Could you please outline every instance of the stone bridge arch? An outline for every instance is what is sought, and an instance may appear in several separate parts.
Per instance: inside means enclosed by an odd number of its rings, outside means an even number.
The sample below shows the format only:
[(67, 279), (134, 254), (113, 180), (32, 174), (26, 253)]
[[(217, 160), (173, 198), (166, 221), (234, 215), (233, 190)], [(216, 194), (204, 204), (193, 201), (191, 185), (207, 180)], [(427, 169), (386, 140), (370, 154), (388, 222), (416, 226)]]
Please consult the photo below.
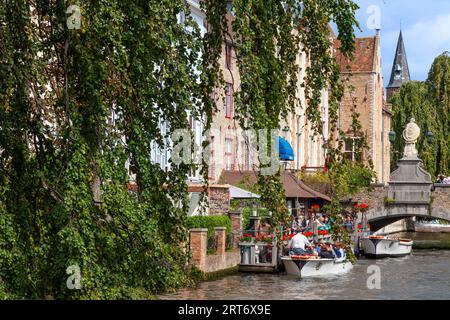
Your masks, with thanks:
[(347, 210), (351, 210), (352, 204), (360, 202), (364, 202), (369, 205), (369, 209), (365, 214), (365, 219), (369, 224), (372, 231), (376, 231), (390, 224), (405, 218), (416, 217), (424, 217), (442, 219), (450, 222), (450, 185), (436, 184), (431, 188), (430, 199), (427, 203), (422, 202), (396, 203), (395, 199), (389, 198), (389, 187), (383, 186), (374, 186), (363, 191), (350, 199), (346, 206)]
[(372, 231), (376, 231), (387, 225), (404, 218), (413, 217), (430, 217), (442, 219), (450, 221), (450, 185), (433, 185), (431, 175), (423, 169), (421, 160), (418, 157), (418, 153), (415, 147), (417, 140), (420, 135), (420, 129), (412, 117), (402, 134), (405, 141), (405, 147), (402, 158), (397, 161), (397, 169), (391, 173), (388, 186), (380, 186), (371, 190), (364, 192), (356, 197), (356, 201), (364, 201), (369, 205), (369, 209), (365, 215), (365, 219), (369, 224)]

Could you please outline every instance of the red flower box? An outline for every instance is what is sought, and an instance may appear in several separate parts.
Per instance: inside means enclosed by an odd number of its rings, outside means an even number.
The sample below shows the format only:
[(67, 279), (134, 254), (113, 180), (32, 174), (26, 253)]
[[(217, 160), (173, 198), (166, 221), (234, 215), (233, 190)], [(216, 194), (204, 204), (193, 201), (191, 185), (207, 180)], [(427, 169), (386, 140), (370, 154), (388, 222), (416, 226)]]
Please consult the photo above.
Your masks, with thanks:
[(363, 212), (367, 210), (369, 206), (365, 203), (360, 203), (362, 204), (355, 204), (354, 206), (355, 210)]

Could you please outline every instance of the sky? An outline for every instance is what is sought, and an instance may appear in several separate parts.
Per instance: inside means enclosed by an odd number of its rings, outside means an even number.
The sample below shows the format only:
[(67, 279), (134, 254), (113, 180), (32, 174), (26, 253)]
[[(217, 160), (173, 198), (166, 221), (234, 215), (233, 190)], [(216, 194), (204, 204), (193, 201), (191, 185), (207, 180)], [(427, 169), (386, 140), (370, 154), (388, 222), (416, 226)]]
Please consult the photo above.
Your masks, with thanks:
[(379, 23), (381, 28), (380, 39), (381, 43), (384, 84), (388, 84), (397, 43), (399, 32), (401, 26), (412, 81), (413, 80), (425, 81), (434, 58), (445, 51), (450, 51), (450, 0), (353, 0), (361, 7), (357, 12), (357, 19), (363, 32), (356, 30), (356, 37), (375, 35), (376, 13), (373, 6), (379, 9)]

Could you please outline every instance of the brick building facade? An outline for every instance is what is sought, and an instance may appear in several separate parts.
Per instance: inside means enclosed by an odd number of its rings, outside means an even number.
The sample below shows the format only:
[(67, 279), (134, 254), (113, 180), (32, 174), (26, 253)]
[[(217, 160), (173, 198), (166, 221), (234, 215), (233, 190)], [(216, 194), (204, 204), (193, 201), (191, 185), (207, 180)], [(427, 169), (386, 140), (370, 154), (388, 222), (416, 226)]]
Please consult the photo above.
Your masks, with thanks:
[[(377, 182), (385, 184), (389, 181), (390, 168), (389, 141), (390, 122), (391, 114), (388, 106), (385, 102), (381, 61), (380, 38), (379, 31), (375, 36), (371, 37), (356, 38), (354, 60), (348, 61), (339, 50), (339, 41), (335, 41), (334, 50), (337, 61), (341, 67), (341, 77), (346, 83), (344, 96), (339, 107), (339, 128), (345, 132), (348, 138), (344, 146), (346, 155), (350, 160), (361, 156), (366, 163), (371, 159)], [(352, 133), (351, 127), (353, 110), (359, 113), (363, 134), (369, 146), (368, 153), (361, 155), (356, 154), (354, 149), (353, 140), (361, 138)]]

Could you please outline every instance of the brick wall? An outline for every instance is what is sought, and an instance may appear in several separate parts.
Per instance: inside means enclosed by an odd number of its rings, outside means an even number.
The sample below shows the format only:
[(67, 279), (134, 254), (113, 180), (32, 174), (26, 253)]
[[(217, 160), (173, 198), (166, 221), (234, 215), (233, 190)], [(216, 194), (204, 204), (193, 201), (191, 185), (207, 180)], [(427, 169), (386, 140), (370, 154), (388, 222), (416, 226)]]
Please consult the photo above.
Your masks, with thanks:
[(236, 212), (229, 212), (229, 216), (231, 220), (232, 226), (233, 239), (233, 243), (236, 248), (239, 244), (239, 240), (241, 236), (242, 228), (242, 213), (238, 211)]
[[(360, 121), (363, 133), (366, 137), (370, 150), (364, 155), (366, 160), (371, 157), (378, 182), (387, 182), (390, 173), (389, 162), (389, 152), (386, 157), (386, 147), (389, 148), (389, 144), (387, 144), (390, 127), (389, 114), (383, 115), (383, 89), (381, 65), (381, 54), (379, 46), (379, 37), (376, 38), (373, 56), (359, 56), (363, 60), (355, 62), (357, 66), (369, 64), (364, 59), (373, 59), (373, 67), (364, 71), (356, 71), (351, 73), (340, 108), (340, 118), (341, 128), (345, 133), (350, 129), (352, 120), (352, 106), (356, 104), (356, 110), (360, 115)], [(346, 72), (342, 72), (342, 78), (345, 79), (350, 75)], [(383, 122), (384, 120), (385, 126), (383, 131)], [(354, 87), (354, 90), (349, 89)]]
[(207, 237), (207, 229), (201, 228), (196, 229), (190, 229), (190, 244), (189, 244), (191, 255), (191, 263), (198, 267), (201, 271), (205, 268), (206, 264)]
[[(352, 202), (361, 202), (363, 201), (369, 205), (369, 208), (382, 208), (385, 204), (385, 199), (388, 195), (388, 186), (375, 186), (372, 191), (368, 188), (363, 189), (360, 193), (352, 197)], [(432, 210), (450, 213), (450, 185), (435, 185), (434, 190), (431, 195), (433, 199), (432, 202)]]
[(211, 255), (207, 255), (207, 229), (190, 229), (190, 250), (192, 257), (190, 262), (203, 272), (214, 272), (235, 267), (240, 263), (240, 253), (239, 248), (229, 252), (225, 252), (225, 227), (215, 227), (217, 247), (216, 253)]
[(228, 185), (211, 185), (209, 189), (209, 215), (225, 215), (229, 213), (230, 207), (230, 193)]
[(372, 190), (369, 188), (364, 188), (356, 195), (350, 197), (353, 204), (349, 204), (346, 208), (347, 210), (352, 211), (354, 202), (361, 203), (363, 202), (369, 205), (369, 210), (375, 208), (382, 208), (385, 204), (385, 199), (388, 193), (388, 186), (374, 186)]
[(432, 201), (432, 209), (438, 211), (450, 213), (450, 185), (435, 185), (435, 189), (432, 193), (433, 200)]

